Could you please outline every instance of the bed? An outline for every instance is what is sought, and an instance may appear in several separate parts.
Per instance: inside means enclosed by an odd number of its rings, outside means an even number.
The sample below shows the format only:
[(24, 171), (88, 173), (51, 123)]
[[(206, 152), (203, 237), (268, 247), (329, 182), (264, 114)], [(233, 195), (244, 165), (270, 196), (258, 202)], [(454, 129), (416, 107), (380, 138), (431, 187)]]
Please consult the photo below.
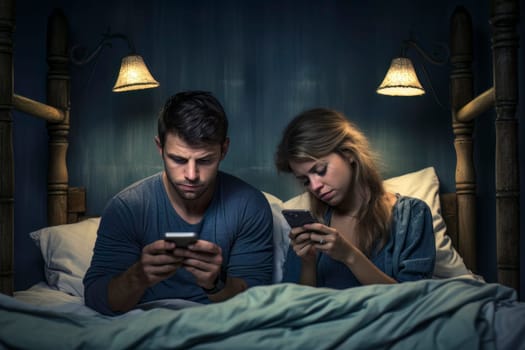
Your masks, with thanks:
[[(516, 121), (517, 89), (517, 47), (516, 30), (519, 14), (518, 1), (492, 1), (492, 9), (494, 86), (478, 96), (474, 96), (472, 69), (472, 30), (470, 16), (465, 8), (458, 6), (451, 17), (450, 38), (451, 60), (450, 93), (453, 112), (451, 117), (457, 160), (455, 193), (439, 193), (439, 181), (435, 169), (431, 167), (385, 180), (386, 187), (391, 191), (423, 199), (432, 210), (437, 256), (433, 279), (396, 285), (372, 285), (340, 291), (300, 286), (291, 281), (292, 268), (287, 235), (289, 228), (279, 212), (284, 208), (308, 207), (307, 196), (300, 195), (285, 202), (266, 192), (274, 217), (275, 269), (273, 285), (253, 288), (225, 302), (204, 306), (177, 300), (162, 300), (142, 305), (123, 315), (112, 317), (104, 316), (84, 306), (82, 278), (89, 264), (100, 218), (84, 218), (86, 190), (69, 186), (66, 158), (70, 120), (67, 27), (67, 20), (60, 10), (53, 12), (49, 18), (47, 47), (49, 68), (46, 104), (13, 93), (12, 33), (14, 24), (14, 1), (1, 0), (0, 36), (0, 48), (0, 132), (2, 165), (0, 189), (0, 348), (203, 348), (401, 348), (417, 347), (432, 348), (524, 348), (525, 344), (519, 335), (524, 329), (525, 306), (518, 301), (519, 285), (519, 170)], [(49, 133), (48, 226), (29, 234), (42, 253), (46, 280), (26, 290), (13, 292), (13, 226), (14, 174), (11, 124), (13, 108), (47, 120)], [(473, 119), (493, 106), (496, 110), (496, 227), (498, 266), (498, 283), (487, 283), (476, 273), (476, 176), (473, 159)]]

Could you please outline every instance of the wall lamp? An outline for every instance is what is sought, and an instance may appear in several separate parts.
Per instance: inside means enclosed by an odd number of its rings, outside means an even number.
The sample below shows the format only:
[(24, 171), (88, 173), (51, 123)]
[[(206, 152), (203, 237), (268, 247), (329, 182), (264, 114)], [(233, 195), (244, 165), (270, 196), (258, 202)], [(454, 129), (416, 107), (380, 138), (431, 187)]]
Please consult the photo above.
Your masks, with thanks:
[[(432, 64), (441, 66), (448, 63), (449, 55), (448, 47), (444, 45), (438, 45), (436, 50), (431, 55), (426, 52), (413, 40), (404, 40), (402, 45), (401, 56), (393, 59), (389, 68), (382, 82), (376, 90), (378, 94), (393, 96), (416, 96), (425, 94), (425, 90), (419, 80), (411, 60), (407, 57), (406, 53), (409, 48), (414, 48), (421, 57)], [(424, 65), (421, 65), (422, 70), (429, 85), (429, 87), (437, 103), (444, 108), (443, 104), (439, 100), (435, 92), (430, 79)]]
[(141, 56), (136, 54), (135, 47), (129, 38), (123, 34), (117, 33), (110, 33), (109, 28), (106, 34), (102, 34), (103, 38), (98, 45), (90, 54), (84, 55), (84, 49), (77, 45), (71, 48), (70, 60), (75, 64), (81, 66), (91, 62), (101, 51), (105, 47), (112, 47), (111, 41), (115, 39), (120, 39), (127, 42), (130, 53), (126, 56), (122, 58), (119, 74), (112, 90), (114, 92), (120, 92), (153, 88), (158, 87), (160, 84), (154, 79)]

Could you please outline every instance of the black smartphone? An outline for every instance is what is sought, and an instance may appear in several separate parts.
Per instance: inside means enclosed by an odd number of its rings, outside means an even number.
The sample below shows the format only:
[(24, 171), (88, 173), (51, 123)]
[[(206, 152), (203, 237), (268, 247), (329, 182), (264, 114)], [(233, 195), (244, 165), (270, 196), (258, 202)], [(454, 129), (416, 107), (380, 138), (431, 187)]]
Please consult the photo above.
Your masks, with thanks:
[(281, 211), (289, 226), (293, 228), (302, 226), (306, 224), (315, 223), (319, 221), (313, 216), (309, 210), (299, 209), (285, 209)]
[(196, 242), (199, 238), (198, 234), (195, 232), (166, 232), (164, 235), (164, 239), (170, 241), (175, 242), (177, 248), (185, 248), (189, 245)]

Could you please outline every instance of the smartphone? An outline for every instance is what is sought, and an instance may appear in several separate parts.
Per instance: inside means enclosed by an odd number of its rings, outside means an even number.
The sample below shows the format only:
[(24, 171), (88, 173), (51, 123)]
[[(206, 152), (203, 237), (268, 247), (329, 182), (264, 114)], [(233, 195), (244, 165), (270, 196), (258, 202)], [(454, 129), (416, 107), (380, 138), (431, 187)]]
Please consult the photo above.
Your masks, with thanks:
[(164, 239), (170, 241), (175, 242), (177, 248), (185, 248), (189, 245), (196, 242), (199, 238), (198, 234), (195, 232), (166, 232), (164, 235)]
[(309, 210), (299, 209), (285, 209), (281, 211), (289, 226), (293, 228), (302, 226), (306, 224), (315, 223), (319, 221), (313, 216)]

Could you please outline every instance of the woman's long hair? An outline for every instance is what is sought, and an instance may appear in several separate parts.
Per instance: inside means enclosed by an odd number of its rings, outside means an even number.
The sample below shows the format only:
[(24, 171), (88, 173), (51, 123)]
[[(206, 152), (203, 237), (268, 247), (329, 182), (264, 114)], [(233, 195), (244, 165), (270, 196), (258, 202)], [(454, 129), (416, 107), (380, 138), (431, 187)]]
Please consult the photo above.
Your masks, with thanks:
[[(385, 194), (382, 179), (376, 166), (376, 157), (370, 147), (367, 139), (361, 131), (342, 114), (331, 109), (316, 108), (302, 113), (294, 118), (285, 129), (275, 156), (275, 163), (278, 171), (291, 173), (290, 162), (315, 161), (334, 152), (342, 156), (353, 169), (353, 184), (358, 185), (364, 190), (366, 195), (358, 213), (358, 226), (359, 232), (357, 244), (360, 250), (368, 256), (385, 245), (389, 237), (391, 222), (391, 207)], [(321, 222), (328, 206), (309, 192), (311, 211)], [(353, 159), (352, 164), (349, 159)]]

